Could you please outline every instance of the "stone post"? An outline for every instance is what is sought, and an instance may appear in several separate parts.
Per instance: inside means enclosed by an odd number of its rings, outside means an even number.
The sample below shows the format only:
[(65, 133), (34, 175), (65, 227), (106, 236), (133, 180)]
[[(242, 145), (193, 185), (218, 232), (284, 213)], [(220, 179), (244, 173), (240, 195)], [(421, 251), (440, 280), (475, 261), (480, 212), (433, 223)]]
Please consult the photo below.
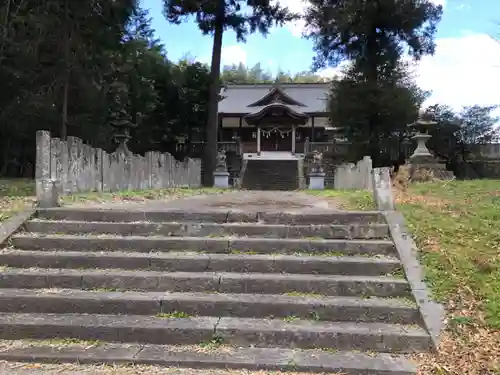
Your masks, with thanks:
[(220, 150), (217, 155), (217, 162), (216, 169), (214, 173), (214, 188), (220, 188), (225, 189), (229, 188), (229, 174), (227, 170), (226, 156), (226, 152), (224, 150)]
[(391, 211), (395, 209), (393, 196), (392, 191), (392, 181), (391, 181), (389, 168), (373, 168), (372, 171), (372, 180), (374, 200), (375, 201), (377, 210), (384, 211)]
[(58, 207), (59, 188), (59, 184), (56, 179), (52, 179), (51, 172), (51, 139), (49, 131), (36, 131), (36, 170), (35, 174), (36, 182), (36, 194), (38, 206), (42, 208)]
[(325, 190), (325, 185), (324, 181), (325, 179), (325, 175), (322, 163), (323, 154), (315, 150), (313, 158), (313, 162), (309, 176), (309, 190)]
[(295, 125), (293, 125), (292, 130), (292, 154), (295, 154), (296, 150), (296, 129)]
[(261, 150), (261, 130), (259, 125), (257, 128), (257, 154), (260, 154)]

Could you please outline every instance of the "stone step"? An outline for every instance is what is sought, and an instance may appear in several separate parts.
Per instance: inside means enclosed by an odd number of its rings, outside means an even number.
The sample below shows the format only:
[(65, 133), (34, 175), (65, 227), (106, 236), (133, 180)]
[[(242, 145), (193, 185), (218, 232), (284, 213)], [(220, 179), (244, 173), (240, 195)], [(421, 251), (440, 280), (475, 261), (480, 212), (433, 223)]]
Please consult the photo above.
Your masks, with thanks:
[(124, 222), (99, 222), (31, 220), (25, 223), (25, 231), (30, 232), (61, 234), (104, 234), (145, 236), (156, 235), (181, 237), (186, 236), (195, 237), (218, 236), (261, 237), (272, 238), (292, 238), (311, 237), (329, 239), (383, 239), (389, 237), (389, 229), (387, 224), (341, 225), (296, 225), (237, 223), (175, 223), (161, 222), (157, 223), (143, 222), (130, 223)]
[(184, 210), (142, 211), (122, 210), (113, 210), (64, 207), (62, 208), (38, 209), (37, 217), (41, 219), (54, 220), (88, 221), (123, 222), (201, 222), (205, 223), (258, 222), (272, 224), (300, 224), (313, 225), (317, 224), (338, 225), (352, 224), (357, 225), (361, 224), (386, 223), (382, 213), (377, 211), (340, 211), (330, 210), (326, 211), (293, 213), (289, 212), (247, 212), (232, 210), (192, 211)]
[(287, 371), (327, 373), (340, 373), (348, 375), (416, 375), (416, 367), (403, 356), (381, 353), (373, 353), (367, 354), (359, 352), (338, 351), (302, 350), (282, 348), (234, 348), (230, 347), (216, 348), (212, 350), (200, 350), (196, 348), (181, 346), (148, 345), (132, 344), (104, 344), (88, 347), (73, 345), (68, 347), (58, 348), (42, 343), (31, 342), (29, 347), (19, 347), (14, 344), (12, 349), (0, 352), (0, 360), (20, 362), (70, 363), (89, 364), (124, 364), (161, 365), (167, 367), (262, 370), (269, 371)]
[(192, 254), (184, 252), (154, 253), (59, 251), (36, 251), (9, 249), (0, 250), (0, 265), (11, 267), (24, 268), (38, 267), (43, 268), (60, 268), (81, 269), (85, 268), (102, 269), (146, 269), (167, 272), (238, 272), (320, 274), (354, 275), (375, 276), (401, 273), (401, 264), (397, 259), (385, 257), (340, 257), (312, 256), (241, 254)]
[(98, 251), (107, 250), (144, 252), (157, 251), (197, 251), (215, 253), (245, 252), (256, 253), (282, 253), (286, 254), (301, 253), (316, 253), (349, 255), (353, 254), (376, 255), (387, 255), (396, 256), (397, 252), (392, 241), (384, 240), (337, 240), (331, 239), (327, 240), (321, 239), (316, 240), (302, 239), (247, 238), (221, 237), (216, 238), (204, 237), (128, 236), (96, 235), (84, 235), (86, 236), (49, 234), (37, 235), (33, 233), (19, 233), (11, 237), (10, 242), (15, 248), (30, 250), (57, 250), (55, 249)]
[(67, 338), (113, 342), (133, 342), (149, 344), (164, 344), (193, 345), (209, 342), (216, 337), (218, 341), (231, 346), (248, 346), (309, 349), (324, 348), (334, 348), (338, 350), (353, 350), (400, 353), (411, 353), (429, 350), (431, 345), (430, 335), (423, 329), (415, 326), (377, 323), (324, 322), (318, 321), (296, 320), (289, 322), (278, 319), (261, 319), (224, 317), (220, 318), (212, 317), (168, 318), (133, 315), (53, 314), (36, 314), (22, 313), (16, 314), (0, 313), (0, 339), (10, 340), (31, 339)]
[(200, 273), (180, 272), (160, 272), (154, 271), (57, 269), (27, 269), (5, 268), (0, 275), (0, 288), (35, 289), (65, 288), (72, 289), (86, 289), (91, 290), (102, 289), (118, 291), (159, 291), (182, 292), (199, 292), (281, 294), (294, 292), (305, 293), (313, 293), (332, 296), (395, 297), (411, 297), (410, 287), (405, 279), (390, 277), (338, 276), (261, 273), (241, 273), (207, 272)]
[(68, 290), (52, 290), (0, 289), (0, 313), (56, 313), (148, 315), (170, 314), (174, 316), (181, 313), (191, 316), (200, 316), (266, 318), (270, 317), (281, 318), (296, 318), (329, 321), (375, 322), (401, 324), (420, 324), (420, 316), (416, 306), (408, 300), (396, 299), (362, 299), (346, 297), (327, 297), (312, 295), (271, 295), (229, 294), (142, 292), (115, 292)]

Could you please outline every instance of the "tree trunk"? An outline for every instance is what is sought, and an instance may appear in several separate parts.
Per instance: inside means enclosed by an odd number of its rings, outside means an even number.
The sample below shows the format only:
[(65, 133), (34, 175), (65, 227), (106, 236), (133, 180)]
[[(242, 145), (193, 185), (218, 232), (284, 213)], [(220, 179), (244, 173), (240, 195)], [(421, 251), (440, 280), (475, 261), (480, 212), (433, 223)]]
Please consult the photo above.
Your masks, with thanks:
[(371, 92), (370, 99), (370, 106), (368, 118), (369, 124), (368, 155), (372, 158), (373, 166), (380, 167), (380, 141), (379, 136), (380, 132), (379, 127), (380, 126), (378, 112), (379, 108), (377, 100), (378, 96), (378, 48), (379, 48), (376, 37), (376, 30), (373, 30), (367, 39), (367, 52), (366, 56), (367, 58), (366, 77), (369, 88)]
[(203, 186), (212, 187), (214, 182), (213, 173), (215, 170), (217, 149), (218, 111), (218, 107), (220, 88), (220, 78), (221, 58), (223, 35), (223, 30), (225, 6), (225, 0), (219, 0), (217, 14), (217, 23), (214, 32), (213, 48), (211, 65), (209, 97), (206, 129), (205, 136)]
[(9, 27), (8, 23), (9, 23), (11, 0), (7, 0), (5, 12), (3, 22), (1, 33), (2, 33), (1, 37), (0, 52), (0, 66), (2, 65), (4, 58), (4, 48), (5, 42), (7, 38)]
[(62, 116), (62, 120), (60, 132), (60, 136), (61, 140), (66, 140), (67, 136), (67, 129), (68, 107), (68, 95), (69, 91), (70, 71), (70, 64), (69, 60), (70, 56), (70, 41), (69, 8), (69, 0), (65, 0), (65, 46), (64, 44), (65, 52), (65, 66), (66, 70), (64, 86), (63, 97)]

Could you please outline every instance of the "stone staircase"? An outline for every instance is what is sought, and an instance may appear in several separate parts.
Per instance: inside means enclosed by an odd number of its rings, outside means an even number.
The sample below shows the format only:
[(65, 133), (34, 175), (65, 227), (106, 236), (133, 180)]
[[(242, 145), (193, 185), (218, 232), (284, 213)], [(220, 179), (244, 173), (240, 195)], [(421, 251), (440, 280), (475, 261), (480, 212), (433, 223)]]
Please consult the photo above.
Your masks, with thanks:
[[(58, 208), (42, 210), (9, 240), (8, 247), (0, 251), (0, 340), (37, 340), (0, 352), (0, 360), (95, 363), (133, 363), (202, 368), (235, 368), (363, 374), (408, 375), (416, 372), (404, 355), (431, 349), (431, 340), (422, 323), (383, 216), (378, 212), (333, 212), (296, 214), (274, 213), (248, 213), (225, 211), (198, 212), (181, 210), (139, 211)], [(60, 348), (50, 345), (49, 339), (63, 339), (75, 344)], [(79, 345), (80, 340), (93, 341), (90, 345)]]
[(247, 165), (243, 175), (242, 188), (250, 190), (294, 190), (299, 189), (298, 162), (297, 160), (250, 160), (246, 161)]

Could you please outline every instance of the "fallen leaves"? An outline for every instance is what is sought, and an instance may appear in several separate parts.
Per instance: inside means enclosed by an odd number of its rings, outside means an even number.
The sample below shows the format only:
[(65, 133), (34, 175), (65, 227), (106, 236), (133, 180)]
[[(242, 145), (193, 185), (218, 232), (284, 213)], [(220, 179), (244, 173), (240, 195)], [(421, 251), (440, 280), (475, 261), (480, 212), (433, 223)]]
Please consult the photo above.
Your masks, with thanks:
[(419, 375), (500, 375), (500, 327), (492, 315), (498, 315), (500, 298), (494, 299), (495, 291), (500, 285), (500, 280), (495, 275), (500, 265), (500, 248), (498, 238), (495, 234), (500, 226), (498, 208), (492, 198), (498, 194), (500, 181), (489, 181), (454, 181), (450, 183), (435, 183), (410, 185), (405, 189), (395, 188), (396, 201), (406, 218), (422, 253), (422, 261), (426, 269), (426, 276), (433, 292), (438, 294), (446, 309), (446, 328), (441, 336), (437, 354), (422, 353), (413, 356), (419, 365)]

